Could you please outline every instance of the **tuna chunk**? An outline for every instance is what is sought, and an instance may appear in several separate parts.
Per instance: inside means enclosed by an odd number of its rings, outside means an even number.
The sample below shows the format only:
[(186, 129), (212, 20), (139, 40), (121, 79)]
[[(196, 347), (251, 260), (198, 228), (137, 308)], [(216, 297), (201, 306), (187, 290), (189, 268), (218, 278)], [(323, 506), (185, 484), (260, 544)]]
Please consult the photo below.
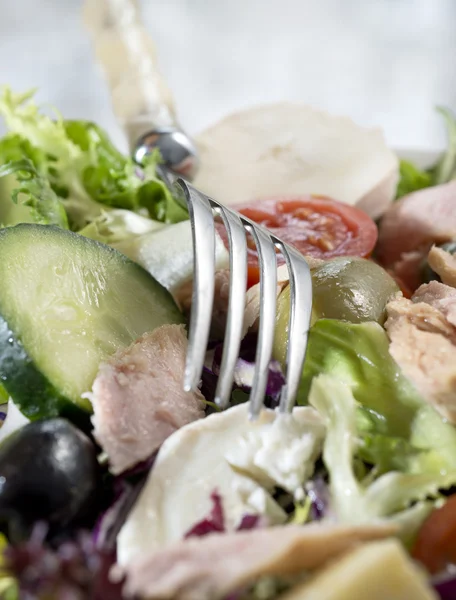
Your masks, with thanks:
[(456, 289), (442, 283), (435, 281), (433, 281), (428, 284), (423, 285), (416, 291), (412, 299), (414, 303), (418, 303), (422, 302), (438, 310), (452, 326), (456, 327)]
[(442, 282), (447, 285), (456, 288), (456, 257), (440, 248), (434, 246), (430, 251), (428, 257), (428, 262), (430, 266), (439, 276)]
[[(456, 329), (437, 307), (442, 306), (442, 302), (447, 302), (446, 311), (452, 312), (440, 286), (454, 292), (451, 288), (435, 282), (420, 288), (412, 300), (401, 298), (394, 300), (387, 305), (388, 318), (385, 324), (391, 343), (389, 349), (391, 355), (424, 398), (443, 416), (456, 425)], [(456, 297), (452, 300), (456, 305)]]
[(363, 541), (385, 538), (395, 532), (394, 525), (338, 526), (330, 524), (313, 524), (305, 526), (280, 526), (271, 528), (251, 530), (228, 534), (212, 534), (198, 538), (188, 538), (132, 563), (128, 570), (125, 591), (127, 597), (143, 597), (149, 600), (162, 600), (166, 598), (176, 600), (218, 600), (250, 584), (263, 575), (297, 575), (306, 570), (314, 570)]
[(118, 353), (108, 362), (101, 365), (90, 396), (94, 412), (92, 419), (95, 437), (109, 457), (111, 473), (118, 474), (150, 457), (171, 434), (184, 425), (204, 416), (204, 399), (200, 392), (184, 392), (182, 388), (187, 342), (184, 325), (165, 325), (143, 336), (128, 348)]
[(420, 269), (425, 255), (422, 251), (405, 252), (398, 261), (388, 270), (392, 276), (398, 278), (406, 287), (410, 292), (410, 293), (418, 288), (422, 282)]
[(378, 255), (384, 265), (389, 266), (402, 259), (404, 254), (415, 251), (420, 251), (424, 257), (434, 243), (441, 243), (449, 241), (456, 237), (456, 180), (446, 184), (418, 191), (408, 195), (392, 205), (386, 213), (381, 222), (379, 230)]

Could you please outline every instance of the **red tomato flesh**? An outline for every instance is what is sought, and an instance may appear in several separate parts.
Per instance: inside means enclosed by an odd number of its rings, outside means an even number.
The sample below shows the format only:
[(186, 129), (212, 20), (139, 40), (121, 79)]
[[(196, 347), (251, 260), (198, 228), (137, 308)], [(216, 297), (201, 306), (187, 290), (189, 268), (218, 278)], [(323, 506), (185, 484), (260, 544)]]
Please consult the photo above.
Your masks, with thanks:
[[(293, 246), (304, 255), (325, 259), (340, 256), (353, 256), (368, 257), (374, 248), (378, 234), (376, 225), (368, 215), (358, 209), (322, 196), (308, 195), (293, 198), (285, 197), (263, 199), (247, 204), (235, 206), (236, 210), (253, 221), (262, 225), (279, 238)], [(248, 283), (249, 287), (259, 281), (258, 255), (253, 239), (248, 237)], [(223, 225), (218, 224), (218, 231), (228, 247), (227, 237)], [(284, 264), (284, 259), (279, 255), (277, 264)]]

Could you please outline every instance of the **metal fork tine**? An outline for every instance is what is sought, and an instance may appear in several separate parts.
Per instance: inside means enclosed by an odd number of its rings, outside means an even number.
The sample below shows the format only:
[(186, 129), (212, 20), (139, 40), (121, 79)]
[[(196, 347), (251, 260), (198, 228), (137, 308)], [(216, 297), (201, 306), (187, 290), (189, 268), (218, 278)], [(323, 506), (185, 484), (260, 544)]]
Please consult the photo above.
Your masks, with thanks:
[(230, 261), (230, 278), (229, 301), (227, 319), (220, 372), (215, 395), (215, 403), (223, 409), (227, 406), (231, 392), (236, 362), (238, 358), (241, 341), (245, 304), (247, 280), (247, 247), (245, 231), (240, 217), (232, 211), (228, 210), (217, 203), (212, 202), (217, 211), (222, 217), (228, 234)]
[(293, 407), (293, 403), (296, 396), (306, 355), (308, 333), (310, 326), (312, 307), (312, 280), (309, 266), (303, 257), (291, 247), (278, 240), (275, 236), (271, 236), (276, 246), (283, 253), (288, 269), (290, 284), (290, 312), (288, 326), (287, 362), (286, 379), (286, 384), (282, 387), (280, 401), (279, 412), (290, 412)]
[(261, 411), (266, 390), (274, 337), (276, 310), (277, 280), (277, 268), (275, 248), (270, 236), (265, 230), (247, 219), (242, 218), (247, 230), (254, 238), (259, 258), (260, 274), (260, 305), (259, 328), (255, 362), (255, 369), (249, 404), (249, 415), (251, 419), (256, 419)]
[(190, 319), (189, 338), (184, 378), (184, 389), (188, 391), (197, 389), (202, 373), (209, 336), (213, 306), (214, 290), (215, 256), (215, 229), (212, 210), (209, 199), (179, 177), (177, 183), (183, 191), (187, 202), (192, 230), (194, 265), (194, 282), (192, 296), (192, 306)]
[(226, 329), (219, 377), (214, 401), (224, 409), (229, 400), (236, 363), (240, 348), (245, 305), (247, 272), (247, 254), (246, 231), (252, 235), (258, 252), (260, 271), (260, 307), (259, 326), (253, 382), (249, 400), (249, 414), (252, 419), (256, 419), (262, 408), (266, 390), (274, 338), (277, 296), (277, 258), (275, 248), (281, 251), (287, 265), (290, 283), (290, 313), (288, 327), (286, 382), (281, 391), (279, 412), (291, 412), (298, 388), (306, 353), (312, 306), (312, 281), (309, 267), (302, 255), (257, 224), (209, 198), (179, 178), (174, 188), (182, 192), (188, 207), (192, 230), (194, 265), (195, 272), (189, 333), (189, 343), (186, 360), (184, 389), (188, 391), (198, 388), (204, 363), (210, 328), (214, 297), (215, 249), (215, 231), (213, 209), (222, 217), (228, 234), (230, 262), (230, 290)]

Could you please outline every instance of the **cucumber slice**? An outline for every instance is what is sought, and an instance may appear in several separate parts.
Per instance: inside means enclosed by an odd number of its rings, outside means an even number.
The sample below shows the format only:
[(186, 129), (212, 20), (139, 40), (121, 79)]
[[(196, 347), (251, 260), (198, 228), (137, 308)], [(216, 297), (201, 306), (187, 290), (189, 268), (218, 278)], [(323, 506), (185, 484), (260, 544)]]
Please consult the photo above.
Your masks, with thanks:
[(120, 348), (127, 346), (141, 335), (163, 324), (182, 323), (183, 318), (169, 293), (146, 271), (117, 251), (103, 244), (53, 226), (22, 224), (0, 231), (0, 381), (25, 415), (32, 419), (62, 415), (72, 418), (77, 412), (77, 408), (90, 411), (90, 403), (80, 395), (90, 390), (100, 364)]

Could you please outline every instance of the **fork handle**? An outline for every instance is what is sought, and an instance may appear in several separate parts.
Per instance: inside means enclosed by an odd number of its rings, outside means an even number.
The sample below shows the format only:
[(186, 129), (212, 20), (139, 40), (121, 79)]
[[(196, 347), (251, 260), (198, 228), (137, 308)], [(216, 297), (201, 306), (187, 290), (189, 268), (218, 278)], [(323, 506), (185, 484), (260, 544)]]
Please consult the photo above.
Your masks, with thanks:
[(156, 145), (161, 149), (166, 164), (172, 168), (177, 166), (187, 154), (195, 155), (195, 160), (189, 160), (187, 156), (182, 172), (193, 171), (196, 166), (196, 152), (189, 138), (182, 131), (177, 121), (175, 109), (171, 93), (159, 71), (155, 46), (141, 21), (138, 0), (85, 0), (83, 16), (85, 25), (91, 36), (95, 54), (104, 71), (109, 88), (115, 115), (126, 135), (131, 149), (141, 158)]

